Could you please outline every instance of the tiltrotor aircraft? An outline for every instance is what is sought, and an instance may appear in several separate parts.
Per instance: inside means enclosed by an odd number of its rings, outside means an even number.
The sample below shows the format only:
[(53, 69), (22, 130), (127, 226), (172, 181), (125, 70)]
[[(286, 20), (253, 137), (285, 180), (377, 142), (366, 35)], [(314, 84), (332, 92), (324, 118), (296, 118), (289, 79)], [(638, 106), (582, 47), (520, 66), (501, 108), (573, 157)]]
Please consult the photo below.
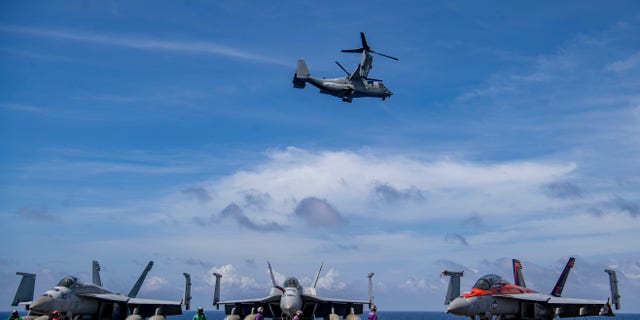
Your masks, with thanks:
[(397, 58), (377, 52), (371, 49), (367, 43), (364, 33), (360, 32), (362, 48), (341, 50), (343, 52), (362, 53), (361, 61), (353, 72), (349, 73), (341, 64), (336, 61), (336, 63), (347, 75), (346, 77), (326, 79), (327, 78), (318, 78), (311, 76), (305, 60), (297, 60), (297, 68), (293, 80), (293, 86), (296, 88), (305, 88), (307, 82), (320, 89), (321, 93), (332, 95), (341, 98), (345, 102), (352, 102), (352, 98), (369, 97), (375, 97), (385, 99), (393, 94), (388, 88), (386, 88), (381, 80), (367, 77), (372, 67), (373, 56), (371, 54), (377, 54), (394, 60), (398, 60)]
[(492, 274), (485, 275), (479, 279), (470, 291), (460, 294), (460, 278), (464, 273), (444, 270), (442, 274), (450, 277), (449, 287), (444, 304), (448, 304), (447, 313), (469, 317), (473, 319), (492, 319), (495, 315), (496, 319), (535, 319), (550, 320), (556, 317), (610, 316), (614, 315), (611, 304), (615, 304), (617, 311), (620, 307), (619, 296), (616, 274), (613, 270), (605, 270), (609, 275), (611, 295), (611, 300), (600, 300), (569, 298), (560, 297), (569, 273), (575, 262), (574, 257), (570, 258), (550, 294), (539, 293), (526, 287), (521, 271), (522, 266), (519, 260), (513, 259), (514, 285), (508, 282), (498, 275)]
[(149, 262), (135, 284), (127, 295), (112, 292), (102, 287), (99, 271), (100, 267), (97, 261), (93, 261), (93, 268), (92, 283), (85, 283), (72, 276), (66, 276), (55, 286), (33, 300), (35, 281), (35, 274), (18, 272), (22, 278), (11, 306), (24, 305), (30, 311), (24, 320), (48, 320), (50, 314), (57, 310), (62, 318), (75, 320), (90, 319), (121, 320), (140, 320), (146, 318), (153, 320), (164, 320), (166, 316), (182, 314), (182, 303), (189, 311), (191, 282), (189, 274), (184, 273), (186, 281), (184, 299), (180, 301), (157, 300), (136, 298), (147, 274), (153, 266), (153, 261)]
[(225, 320), (253, 319), (258, 308), (262, 308), (264, 317), (269, 318), (287, 320), (292, 318), (298, 310), (302, 311), (302, 320), (317, 318), (338, 319), (341, 315), (344, 320), (361, 320), (356, 314), (363, 314), (363, 304), (373, 305), (372, 273), (368, 274), (369, 282), (369, 301), (324, 298), (316, 295), (316, 287), (323, 264), (318, 271), (312, 287), (303, 289), (296, 277), (287, 277), (282, 287), (276, 284), (271, 265), (268, 261), (268, 266), (273, 286), (268, 296), (259, 298), (227, 301), (220, 301), (220, 274), (214, 273), (216, 277), (214, 300), (214, 304), (217, 308), (223, 304), (226, 316)]

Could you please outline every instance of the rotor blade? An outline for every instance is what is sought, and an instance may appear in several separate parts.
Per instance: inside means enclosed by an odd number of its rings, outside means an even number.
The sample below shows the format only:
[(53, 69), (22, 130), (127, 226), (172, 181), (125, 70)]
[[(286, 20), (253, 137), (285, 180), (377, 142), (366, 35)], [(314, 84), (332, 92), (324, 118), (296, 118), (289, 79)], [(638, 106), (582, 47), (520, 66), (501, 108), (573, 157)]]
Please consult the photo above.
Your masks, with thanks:
[(384, 54), (371, 50), (370, 52), (386, 57), (397, 61), (400, 59)]
[(348, 75), (350, 75), (350, 73), (337, 61), (334, 62)]
[(370, 51), (370, 48), (367, 43), (366, 40), (365, 36), (363, 32), (360, 32), (361, 40), (362, 44), (362, 48), (365, 50)]

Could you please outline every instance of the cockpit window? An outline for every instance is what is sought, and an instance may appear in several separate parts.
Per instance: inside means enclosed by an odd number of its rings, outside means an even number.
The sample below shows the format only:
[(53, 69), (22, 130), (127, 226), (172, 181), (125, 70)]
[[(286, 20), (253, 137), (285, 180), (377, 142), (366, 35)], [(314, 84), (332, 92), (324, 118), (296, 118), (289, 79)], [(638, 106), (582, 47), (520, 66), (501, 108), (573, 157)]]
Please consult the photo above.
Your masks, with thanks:
[(74, 277), (65, 277), (59, 282), (57, 286), (67, 287), (68, 288), (75, 284), (77, 281), (78, 280)]
[(493, 274), (489, 274), (482, 277), (478, 280), (474, 286), (474, 288), (476, 288), (484, 290), (488, 290), (492, 288), (501, 286), (509, 283), (501, 277), (497, 275)]
[(297, 288), (298, 287), (298, 283), (297, 279), (293, 278), (287, 278), (285, 281), (285, 287), (293, 287)]

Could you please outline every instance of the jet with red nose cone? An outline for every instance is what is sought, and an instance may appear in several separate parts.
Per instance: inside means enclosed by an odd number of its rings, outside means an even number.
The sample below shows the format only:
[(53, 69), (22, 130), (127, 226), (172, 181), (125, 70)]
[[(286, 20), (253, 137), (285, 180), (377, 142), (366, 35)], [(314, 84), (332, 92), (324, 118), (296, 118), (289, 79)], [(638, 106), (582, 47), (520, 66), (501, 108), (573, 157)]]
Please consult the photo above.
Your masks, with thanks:
[(615, 270), (604, 270), (609, 274), (611, 294), (611, 300), (599, 300), (568, 298), (561, 297), (562, 292), (571, 268), (575, 262), (575, 258), (570, 258), (550, 294), (540, 293), (526, 287), (521, 270), (523, 265), (517, 260), (513, 259), (514, 282), (517, 284), (511, 284), (497, 274), (490, 274), (480, 277), (470, 291), (460, 294), (460, 279), (464, 273), (444, 270), (442, 274), (450, 277), (449, 288), (444, 304), (448, 304), (447, 313), (481, 319), (530, 319), (550, 320), (556, 317), (613, 316), (612, 304), (616, 305), (616, 310), (620, 308), (617, 280)]

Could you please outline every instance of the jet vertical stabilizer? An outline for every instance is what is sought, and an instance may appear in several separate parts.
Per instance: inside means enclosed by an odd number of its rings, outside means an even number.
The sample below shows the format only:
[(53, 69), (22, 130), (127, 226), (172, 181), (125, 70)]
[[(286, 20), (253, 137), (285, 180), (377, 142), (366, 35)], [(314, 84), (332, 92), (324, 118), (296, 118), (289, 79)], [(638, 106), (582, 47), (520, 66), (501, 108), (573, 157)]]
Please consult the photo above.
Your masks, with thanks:
[(216, 278), (215, 283), (214, 295), (214, 299), (213, 303), (216, 307), (216, 309), (219, 309), (219, 305), (218, 303), (220, 300), (220, 280), (222, 276), (222, 275), (217, 273), (213, 273), (213, 274)]
[(516, 259), (512, 259), (513, 268), (514, 282), (515, 285), (520, 286), (526, 288), (526, 286), (524, 278), (522, 272), (523, 267), (520, 261)]
[(36, 275), (30, 273), (16, 272), (16, 274), (22, 276), (19, 286), (16, 292), (11, 306), (16, 306), (23, 302), (30, 303), (33, 299), (35, 283), (35, 279)]
[(448, 288), (444, 304), (447, 305), (456, 298), (460, 296), (460, 278), (463, 277), (463, 271), (453, 271), (443, 270), (441, 273), (442, 275), (450, 277)]
[(565, 266), (556, 283), (552, 291), (551, 290), (551, 295), (555, 296), (556, 297), (560, 297), (564, 288), (567, 279), (571, 269), (574, 265), (575, 261), (575, 257), (570, 257), (570, 258)]
[(185, 305), (186, 310), (190, 310), (190, 303), (192, 298), (191, 295), (191, 285), (192, 285), (191, 281), (190, 274), (187, 273), (183, 273), (183, 274), (185, 278), (185, 287), (183, 301), (183, 305)]
[(100, 276), (100, 266), (98, 262), (99, 261), (93, 260), (92, 263), (92, 283), (95, 285), (102, 287), (102, 284)]
[(129, 293), (128, 296), (134, 298), (136, 297), (145, 279), (148, 272), (152, 269), (153, 265), (153, 261), (149, 261), (149, 262), (136, 282)]
[(295, 74), (294, 73), (293, 84), (294, 88), (305, 88), (306, 84), (306, 80), (309, 78), (310, 74), (309, 70), (304, 60), (297, 60), (297, 66)]
[(609, 274), (610, 285), (611, 295), (611, 302), (614, 306), (615, 305), (616, 310), (620, 309), (620, 296), (618, 288), (618, 282), (616, 274), (616, 272), (612, 270), (606, 269), (605, 268), (605, 272)]

